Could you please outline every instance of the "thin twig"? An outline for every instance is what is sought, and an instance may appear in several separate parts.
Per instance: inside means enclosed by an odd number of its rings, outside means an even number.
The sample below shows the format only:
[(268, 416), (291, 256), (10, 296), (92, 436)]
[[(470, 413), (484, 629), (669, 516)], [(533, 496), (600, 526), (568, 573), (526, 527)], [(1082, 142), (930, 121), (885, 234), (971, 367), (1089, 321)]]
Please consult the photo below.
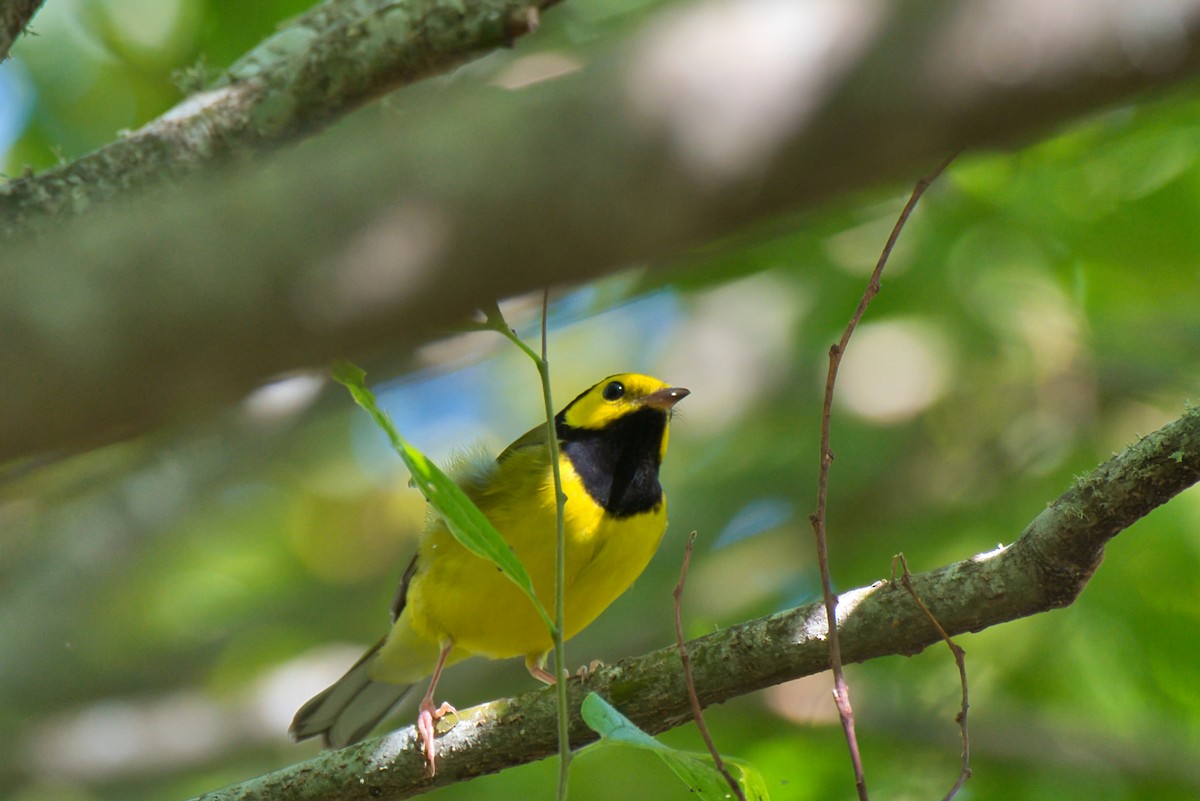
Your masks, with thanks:
[(959, 672), (962, 691), (961, 707), (956, 719), (960, 729), (963, 746), (961, 768), (956, 781), (942, 801), (951, 801), (959, 791), (972, 774), (970, 766), (970, 743), (967, 717), (969, 708), (968, 682), (965, 665), (965, 651), (955, 643), (941, 624), (928, 608), (914, 588), (910, 571), (904, 553), (899, 553), (893, 559), (892, 573), (894, 585), (895, 579), (895, 561), (899, 561), (902, 568), (901, 582), (911, 595), (918, 606), (932, 624), (953, 655)]
[(691, 661), (685, 643), (681, 619), (681, 600), (697, 532), (693, 530), (687, 539), (679, 580), (673, 592), (674, 602), (674, 620), (677, 645), (684, 672), (686, 686), (696, 725), (716, 766), (731, 788), (738, 801), (746, 801), (745, 795), (740, 785), (727, 768), (712, 738), (704, 719), (702, 708), (696, 689), (691, 666)]
[(810, 518), (814, 531), (826, 613), (831, 666), (834, 676), (834, 695), (850, 754), (859, 801), (869, 801), (861, 756), (855, 733), (854, 715), (843, 668), (836, 616), (837, 597), (834, 592), (829, 568), (826, 529), (826, 518), (829, 470), (833, 460), (830, 438), (830, 422), (835, 383), (841, 360), (850, 339), (871, 301), (880, 290), (882, 272), (904, 226), (920, 198), (932, 182), (940, 175), (953, 159), (953, 154), (945, 159), (932, 171), (918, 181), (897, 220), (883, 249), (864, 292), (839, 341), (830, 348), (828, 373), (825, 387), (821, 421), (820, 464), (818, 478), (817, 510)]
[(553, 642), (558, 711), (559, 767), (556, 801), (566, 801), (571, 753), (569, 733), (570, 719), (566, 683), (564, 679), (566, 671), (564, 626), (565, 622), (565, 495), (563, 491), (553, 404), (550, 385), (547, 340), (547, 327), (549, 292), (547, 287), (543, 293), (541, 328), (541, 357), (537, 364), (542, 384), (547, 420), (547, 439), (550, 451), (556, 506), (556, 540), (555, 623)]

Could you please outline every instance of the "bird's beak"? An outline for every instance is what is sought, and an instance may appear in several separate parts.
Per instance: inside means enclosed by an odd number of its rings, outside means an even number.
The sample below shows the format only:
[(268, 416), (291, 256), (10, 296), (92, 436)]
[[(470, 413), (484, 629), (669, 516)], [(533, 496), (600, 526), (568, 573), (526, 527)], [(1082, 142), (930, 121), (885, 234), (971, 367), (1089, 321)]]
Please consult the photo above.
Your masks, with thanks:
[(675, 404), (690, 394), (690, 390), (682, 387), (668, 387), (656, 391), (642, 398), (642, 403), (646, 406), (664, 411), (670, 411)]

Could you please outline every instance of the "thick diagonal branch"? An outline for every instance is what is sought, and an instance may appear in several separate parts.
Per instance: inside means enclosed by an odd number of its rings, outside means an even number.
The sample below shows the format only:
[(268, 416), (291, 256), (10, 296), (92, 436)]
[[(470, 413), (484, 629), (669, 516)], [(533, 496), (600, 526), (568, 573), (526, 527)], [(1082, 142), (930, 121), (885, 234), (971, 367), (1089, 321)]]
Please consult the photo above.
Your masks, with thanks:
[[(513, 92), (461, 83), (407, 105), (402, 113), (351, 119), (254, 169), (242, 169), (78, 218), (33, 242), (14, 243), (4, 251), (0, 297), (0, 462), (56, 449), (69, 450), (195, 416), (237, 399), (274, 374), (387, 349), (395, 354), (438, 335), (490, 300), (542, 287), (584, 281), (633, 263), (660, 262), (840, 194), (923, 173), (947, 152), (1026, 140), (1057, 124), (1148, 89), (1182, 81), (1200, 72), (1200, 0), (1171, 0), (1146, 8), (1097, 0), (1076, 0), (1089, 25), (1065, 25), (1057, 4), (913, 0), (888, 4), (859, 0), (728, 0), (676, 6), (575, 73)], [(84, 204), (92, 187), (82, 178), (77, 201)]]
[[(1150, 511), (1200, 480), (1200, 412), (1191, 411), (1093, 470), (1036, 517), (1015, 543), (912, 578), (913, 587), (948, 634), (956, 635), (1069, 605), (1081, 592), (1100, 563), (1107, 542)], [(408, 798), (429, 789), (549, 756), (557, 748), (554, 693), (546, 690), (465, 710), (458, 725), (441, 739), (438, 777), (427, 778), (411, 727), (201, 797), (205, 801), (359, 801)], [(744, 623), (688, 643), (700, 702), (707, 705), (828, 668), (827, 626), (821, 602)], [(692, 720), (692, 712), (675, 645), (600, 670), (583, 684), (570, 682), (571, 706), (577, 710), (586, 692), (597, 691), (645, 730), (656, 733)], [(844, 658), (852, 663), (895, 654), (915, 655), (941, 636), (907, 590), (882, 581), (841, 595), (838, 606)], [(574, 716), (571, 742), (578, 747), (597, 738)], [(891, 556), (879, 555), (883, 566)]]

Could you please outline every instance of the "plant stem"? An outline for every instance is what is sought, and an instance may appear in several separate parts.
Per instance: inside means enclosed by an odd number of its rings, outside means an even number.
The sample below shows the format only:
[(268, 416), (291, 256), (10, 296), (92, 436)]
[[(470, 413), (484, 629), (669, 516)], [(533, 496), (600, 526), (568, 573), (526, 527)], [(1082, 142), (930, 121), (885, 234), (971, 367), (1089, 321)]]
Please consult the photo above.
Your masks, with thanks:
[(566, 497), (563, 491), (554, 408), (551, 392), (549, 364), (547, 354), (548, 289), (544, 291), (541, 330), (541, 357), (536, 362), (541, 380), (548, 427), (548, 443), (555, 491), (556, 509), (556, 569), (555, 592), (555, 626), (553, 636), (558, 715), (558, 733), (560, 758), (557, 796), (558, 801), (564, 801), (567, 797), (569, 764), (571, 757), (567, 690), (566, 686), (565, 637), (565, 523), (564, 518)]
[(571, 754), (569, 732), (570, 719), (565, 678), (566, 672), (564, 627), (565, 621), (565, 530), (564, 517), (566, 496), (563, 491), (555, 417), (550, 381), (550, 373), (547, 350), (548, 289), (543, 295), (540, 355), (527, 345), (507, 324), (497, 306), (487, 310), (487, 325), (496, 330), (515, 344), (533, 360), (540, 376), (547, 424), (547, 441), (555, 491), (556, 509), (556, 533), (555, 621), (552, 630), (558, 716), (558, 735), (560, 760), (556, 801), (567, 801), (568, 775)]

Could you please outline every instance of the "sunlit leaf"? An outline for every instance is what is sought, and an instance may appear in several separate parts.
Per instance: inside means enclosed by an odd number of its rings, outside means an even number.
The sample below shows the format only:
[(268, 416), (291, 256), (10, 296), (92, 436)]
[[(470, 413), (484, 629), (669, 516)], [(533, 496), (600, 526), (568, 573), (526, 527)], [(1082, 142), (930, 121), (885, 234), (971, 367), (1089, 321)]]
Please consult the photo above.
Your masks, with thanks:
[(367, 411), (387, 435), (411, 474), (414, 483), (445, 523), (452, 536), (471, 552), (496, 564), (506, 576), (528, 596), (548, 627), (553, 630), (553, 621), (537, 597), (530, 577), (512, 550), (496, 529), (456, 483), (423, 453), (407, 442), (395, 427), (389, 415), (377, 405), (374, 395), (365, 385), (365, 371), (351, 363), (340, 361), (333, 366), (332, 375), (335, 380), (347, 387), (356, 402)]
[[(581, 715), (587, 725), (601, 736), (601, 744), (630, 746), (650, 751), (658, 755), (698, 798), (714, 801), (720, 801), (734, 797), (731, 788), (709, 755), (675, 749), (662, 743), (643, 731), (605, 700), (595, 693), (589, 693), (582, 702)], [(769, 798), (763, 778), (752, 766), (742, 761), (721, 756), (726, 768), (737, 782), (748, 801), (765, 801)]]

